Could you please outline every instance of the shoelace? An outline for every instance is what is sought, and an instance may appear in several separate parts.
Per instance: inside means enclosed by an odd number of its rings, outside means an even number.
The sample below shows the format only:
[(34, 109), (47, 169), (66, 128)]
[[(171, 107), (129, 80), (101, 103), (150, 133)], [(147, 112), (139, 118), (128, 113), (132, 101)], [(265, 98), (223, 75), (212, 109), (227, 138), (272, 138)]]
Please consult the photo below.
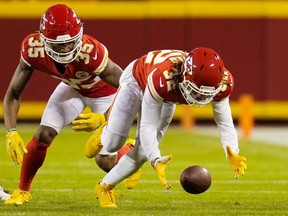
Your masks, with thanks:
[(102, 193), (104, 200), (105, 203), (110, 204), (112, 202), (116, 202), (114, 200), (113, 191), (111, 191), (104, 189), (102, 192)]
[(18, 190), (18, 192), (17, 190), (15, 194), (13, 193), (10, 198), (15, 199), (21, 197), (19, 196), (23, 197), (24, 200), (27, 200), (26, 192), (24, 191)]
[(13, 199), (17, 197), (22, 193), (20, 192), (22, 191), (18, 190), (16, 192), (12, 194), (10, 198), (14, 198)]

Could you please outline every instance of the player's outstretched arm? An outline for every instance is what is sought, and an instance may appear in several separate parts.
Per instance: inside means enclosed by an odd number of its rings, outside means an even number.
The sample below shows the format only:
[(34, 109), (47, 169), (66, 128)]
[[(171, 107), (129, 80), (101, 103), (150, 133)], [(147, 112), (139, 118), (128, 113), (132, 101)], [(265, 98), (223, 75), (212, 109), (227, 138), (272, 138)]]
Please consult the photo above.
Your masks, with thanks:
[(17, 131), (16, 126), (17, 118), (20, 107), (21, 99), (21, 95), (29, 81), (33, 73), (33, 69), (28, 65), (21, 59), (20, 62), (15, 71), (5, 95), (3, 103), (4, 119), (6, 131), (6, 145), (8, 154), (16, 164), (20, 164), (23, 159), (22, 150), (27, 154), (27, 150), (21, 137)]

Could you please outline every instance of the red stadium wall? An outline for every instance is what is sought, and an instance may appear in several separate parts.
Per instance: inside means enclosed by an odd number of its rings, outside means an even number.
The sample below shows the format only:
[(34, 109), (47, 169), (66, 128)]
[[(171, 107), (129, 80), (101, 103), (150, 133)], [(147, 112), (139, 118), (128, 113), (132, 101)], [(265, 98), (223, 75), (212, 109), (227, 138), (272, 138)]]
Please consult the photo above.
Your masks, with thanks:
[[(207, 46), (215, 49), (223, 58), (226, 66), (234, 75), (236, 86), (231, 99), (234, 100), (238, 99), (241, 94), (247, 93), (252, 94), (256, 100), (288, 100), (288, 95), (285, 90), (288, 77), (288, 67), (286, 62), (288, 58), (288, 44), (286, 38), (288, 34), (288, 20), (274, 19), (196, 19), (189, 18), (185, 19), (163, 19), (109, 20), (104, 19), (98, 20), (84, 20), (84, 32), (92, 35), (105, 44), (110, 52), (110, 58), (116, 62), (123, 68), (131, 61), (150, 50), (167, 48), (182, 49), (189, 51), (195, 47), (202, 46)], [(19, 52), (21, 41), (28, 34), (38, 30), (39, 20), (35, 19), (22, 20), (18, 19), (0, 19), (0, 25), (2, 29), (0, 36), (0, 46), (1, 72), (2, 76), (1, 81), (0, 98), (2, 99), (9, 82), (20, 57)], [(58, 81), (44, 74), (35, 73), (23, 96), (23, 100), (47, 100)]]
[[(232, 117), (237, 118), (244, 112), (239, 100), (243, 94), (250, 94), (254, 99), (252, 110), (255, 119), (266, 120), (288, 120), (288, 97), (286, 83), (288, 79), (286, 60), (288, 56), (287, 52), (288, 44), (286, 37), (288, 30), (288, 1), (279, 1), (237, 0), (233, 1), (221, 0), (210, 1), (208, 0), (194, 1), (180, 0), (174, 1), (84, 1), (59, 1), (73, 7), (84, 23), (84, 32), (92, 35), (105, 44), (110, 52), (110, 58), (116, 62), (123, 68), (131, 61), (150, 50), (167, 48), (182, 49), (188, 51), (199, 46), (207, 46), (216, 49), (224, 60), (227, 68), (233, 73), (236, 85), (231, 98)], [(0, 24), (1, 28), (0, 41), (1, 75), (0, 86), (0, 118), (3, 118), (2, 101), (10, 80), (17, 65), (20, 57), (19, 52), (22, 39), (28, 34), (38, 30), (39, 20), (44, 11), (50, 6), (60, 2), (55, 0), (45, 1), (26, 1), (0, 1)], [(36, 72), (22, 97), (23, 101), (19, 114), (20, 119), (39, 119), (45, 106), (46, 102), (58, 81), (46, 75)], [(211, 119), (213, 115), (209, 106), (198, 109), (191, 108), (193, 115), (199, 119)], [(174, 117), (182, 118), (184, 112), (178, 105)]]

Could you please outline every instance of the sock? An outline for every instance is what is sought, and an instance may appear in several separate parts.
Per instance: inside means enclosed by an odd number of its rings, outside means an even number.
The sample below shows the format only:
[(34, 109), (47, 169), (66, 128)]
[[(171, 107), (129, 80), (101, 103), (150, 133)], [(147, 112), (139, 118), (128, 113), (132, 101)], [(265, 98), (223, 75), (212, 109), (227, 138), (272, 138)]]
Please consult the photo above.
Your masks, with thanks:
[(119, 151), (118, 149), (117, 156), (117, 164), (118, 162), (121, 158), (123, 156), (134, 148), (133, 147), (131, 144), (127, 144), (129, 145), (124, 145)]
[(116, 166), (108, 173), (105, 176), (101, 182), (101, 184), (110, 184), (115, 186), (126, 178), (132, 174), (142, 166), (144, 164), (137, 164), (137, 162), (126, 155), (124, 155)]
[(29, 153), (25, 154), (24, 153), (23, 161), (21, 169), (20, 177), (19, 188), (23, 190), (28, 191), (30, 190), (30, 186), (34, 177), (38, 170), (42, 165), (44, 161), (46, 156), (46, 152), (49, 145), (42, 143), (38, 142), (35, 136), (33, 136), (32, 140), (28, 143), (26, 147)]

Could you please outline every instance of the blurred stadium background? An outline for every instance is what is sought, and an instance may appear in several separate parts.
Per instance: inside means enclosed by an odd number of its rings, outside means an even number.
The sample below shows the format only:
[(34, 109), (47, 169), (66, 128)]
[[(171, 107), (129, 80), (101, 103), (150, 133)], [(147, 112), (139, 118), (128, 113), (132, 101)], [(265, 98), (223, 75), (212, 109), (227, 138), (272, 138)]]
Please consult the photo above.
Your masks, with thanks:
[[(288, 1), (259, 0), (251, 1), (237, 0), (233, 1), (225, 0), (207, 0), (154, 1), (150, 0), (138, 1), (111, 1), (79, 0), (70, 1), (12, 0), (0, 0), (0, 24), (1, 28), (0, 43), (1, 74), (0, 103), (0, 118), (3, 122), (2, 103), (4, 95), (20, 57), (19, 50), (22, 39), (28, 34), (38, 30), (40, 16), (50, 6), (56, 3), (65, 3), (74, 9), (84, 23), (84, 32), (92, 35), (105, 44), (110, 52), (110, 58), (116, 62), (123, 68), (131, 61), (150, 50), (167, 48), (182, 49), (188, 51), (196, 47), (205, 46), (213, 48), (221, 55), (225, 62), (225, 66), (233, 73), (236, 85), (231, 98), (231, 103), (233, 115), (236, 125), (240, 127), (243, 136), (248, 137), (252, 136), (253, 126), (264, 123), (269, 125), (277, 123), (285, 126), (288, 122), (288, 113), (287, 74), (288, 44), (286, 38), (288, 31)], [(58, 81), (40, 73), (35, 73), (22, 98), (23, 103), (19, 115), (20, 121), (39, 121), (46, 102)], [(213, 114), (209, 106), (199, 109), (183, 106), (178, 106), (174, 119), (187, 129), (199, 124), (212, 122)]]

